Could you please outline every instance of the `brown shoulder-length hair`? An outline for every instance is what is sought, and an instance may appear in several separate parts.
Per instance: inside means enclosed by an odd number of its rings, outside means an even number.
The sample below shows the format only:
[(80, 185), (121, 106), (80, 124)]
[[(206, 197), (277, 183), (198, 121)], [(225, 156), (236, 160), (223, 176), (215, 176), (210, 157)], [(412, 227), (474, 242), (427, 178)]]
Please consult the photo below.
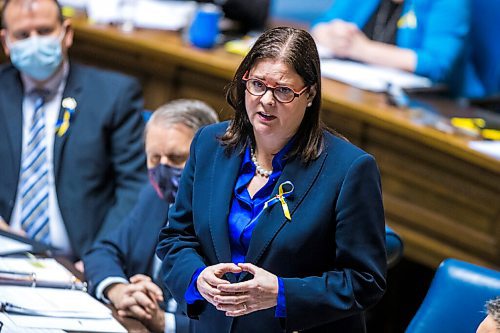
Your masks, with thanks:
[(233, 79), (226, 88), (226, 100), (235, 112), (234, 117), (225, 133), (220, 140), (225, 147), (226, 153), (230, 153), (239, 147), (241, 152), (254, 140), (252, 127), (245, 108), (245, 93), (246, 87), (242, 79), (246, 72), (249, 72), (258, 59), (276, 59), (291, 66), (302, 78), (307, 87), (316, 86), (316, 94), (307, 110), (296, 134), (295, 144), (287, 156), (289, 158), (298, 156), (302, 162), (307, 163), (319, 157), (324, 147), (323, 132), (326, 128), (320, 120), (321, 94), (321, 81), (320, 62), (315, 42), (309, 33), (303, 30), (287, 27), (279, 27), (268, 30), (260, 36), (237, 69)]

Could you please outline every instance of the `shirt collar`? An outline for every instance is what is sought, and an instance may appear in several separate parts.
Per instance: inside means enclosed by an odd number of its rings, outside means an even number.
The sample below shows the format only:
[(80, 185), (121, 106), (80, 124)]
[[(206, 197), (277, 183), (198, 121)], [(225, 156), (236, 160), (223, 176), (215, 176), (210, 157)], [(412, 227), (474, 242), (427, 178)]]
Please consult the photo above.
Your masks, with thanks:
[[(272, 163), (273, 169), (273, 173), (275, 172), (282, 171), (286, 163), (287, 156), (286, 156), (291, 149), (295, 140), (295, 135), (287, 143), (273, 158)], [(246, 147), (243, 158), (241, 171), (249, 171), (251, 170), (255, 172), (256, 168), (251, 159), (250, 144)]]
[(21, 73), (21, 78), (23, 83), (25, 95), (37, 90), (43, 90), (48, 92), (48, 96), (53, 97), (63, 89), (64, 85), (62, 84), (66, 79), (68, 75), (69, 71), (69, 64), (67, 60), (64, 60), (62, 64), (62, 70), (58, 70), (56, 74), (41, 86), (38, 85), (38, 82), (33, 79), (22, 72)]

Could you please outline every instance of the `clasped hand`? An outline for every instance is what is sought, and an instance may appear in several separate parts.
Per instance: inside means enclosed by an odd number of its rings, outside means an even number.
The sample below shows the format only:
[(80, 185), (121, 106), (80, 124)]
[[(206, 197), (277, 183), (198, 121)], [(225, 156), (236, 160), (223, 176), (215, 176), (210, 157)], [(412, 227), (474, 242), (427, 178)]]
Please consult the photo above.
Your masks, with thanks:
[[(278, 280), (275, 275), (250, 263), (241, 263), (237, 265), (230, 263), (222, 263), (205, 268), (198, 277), (197, 282), (197, 288), (200, 293), (205, 299), (219, 310), (225, 312), (226, 316), (236, 317), (276, 306), (278, 293)], [(241, 273), (245, 271), (253, 275), (253, 278), (249, 280), (232, 284), (228, 281), (221, 278), (227, 273)]]
[(139, 320), (153, 332), (163, 332), (164, 326), (164, 316), (163, 312), (158, 303), (163, 301), (163, 292), (156, 284), (152, 282), (150, 277), (140, 274), (130, 277), (130, 284), (115, 284), (109, 287), (107, 291), (107, 296), (117, 310), (118, 315), (122, 317), (132, 317)]

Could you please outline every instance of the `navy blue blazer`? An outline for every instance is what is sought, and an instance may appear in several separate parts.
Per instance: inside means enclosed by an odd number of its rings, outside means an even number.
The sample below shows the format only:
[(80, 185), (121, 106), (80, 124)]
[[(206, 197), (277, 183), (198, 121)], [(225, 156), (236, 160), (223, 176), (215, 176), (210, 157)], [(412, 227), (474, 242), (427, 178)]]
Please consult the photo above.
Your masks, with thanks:
[[(89, 249), (93, 241), (116, 227), (132, 208), (140, 189), (147, 179), (142, 140), (144, 123), (141, 117), (142, 101), (140, 86), (136, 80), (120, 74), (100, 70), (71, 63), (63, 98), (72, 97), (77, 101), (77, 107), (68, 130), (63, 137), (55, 136), (54, 145), (54, 172), (56, 192), (60, 209), (74, 254), (79, 258)], [(19, 73), (11, 64), (0, 67), (0, 157), (1, 164), (0, 181), (0, 215), (9, 223), (15, 202), (21, 161), (22, 139), (22, 110), (23, 88)], [(60, 120), (63, 115), (62, 109), (59, 116)]]
[[(306, 166), (295, 158), (288, 161), (273, 193), (278, 192), (278, 185), (288, 180), (296, 186), (293, 195), (287, 199), (292, 217), (288, 222), (279, 203), (264, 212), (253, 232), (246, 260), (283, 278), (285, 292), (287, 316), (282, 320), (275, 318), (275, 308), (256, 312), (237, 318), (227, 317), (206, 301), (187, 306), (184, 296), (194, 272), (200, 267), (231, 262), (231, 256), (228, 232), (228, 217), (232, 195), (243, 156), (236, 153), (225, 155), (224, 148), (216, 138), (224, 133), (228, 122), (202, 128), (194, 138), (189, 159), (183, 173), (176, 201), (169, 211), (169, 227), (161, 230), (157, 253), (163, 261), (164, 282), (184, 312), (196, 319), (193, 323), (195, 332), (278, 332), (299, 330), (306, 332), (365, 332), (364, 310), (376, 303), (384, 293), (386, 268), (384, 217), (379, 172), (373, 157), (347, 142), (328, 133), (324, 133), (325, 149), (317, 159)], [(242, 273), (238, 281), (251, 279), (251, 274)], [(236, 282), (234, 275), (227, 275), (229, 281)]]
[(93, 245), (91, 249), (83, 258), (85, 266), (85, 275), (89, 285), (89, 292), (95, 295), (95, 287), (107, 277), (121, 277), (127, 280), (135, 274), (144, 274), (152, 277), (153, 269), (153, 260), (160, 230), (167, 224), (168, 204), (158, 196), (151, 184), (146, 184), (141, 191), (136, 205), (120, 226), (115, 230)]

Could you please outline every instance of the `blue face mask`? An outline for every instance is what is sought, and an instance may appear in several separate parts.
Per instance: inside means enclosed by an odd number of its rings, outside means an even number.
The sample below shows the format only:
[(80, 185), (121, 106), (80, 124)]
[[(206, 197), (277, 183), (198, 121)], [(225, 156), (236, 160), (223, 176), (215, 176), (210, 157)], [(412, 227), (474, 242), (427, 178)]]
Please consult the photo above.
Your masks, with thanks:
[(149, 178), (150, 181), (160, 198), (170, 203), (174, 201), (177, 191), (179, 184), (180, 177), (182, 173), (182, 169), (172, 167), (164, 164), (160, 164), (155, 167), (148, 170)]
[(10, 58), (12, 63), (17, 69), (33, 79), (40, 81), (44, 81), (54, 74), (62, 61), (61, 36), (34, 36), (32, 37), (7, 44), (10, 51)]

